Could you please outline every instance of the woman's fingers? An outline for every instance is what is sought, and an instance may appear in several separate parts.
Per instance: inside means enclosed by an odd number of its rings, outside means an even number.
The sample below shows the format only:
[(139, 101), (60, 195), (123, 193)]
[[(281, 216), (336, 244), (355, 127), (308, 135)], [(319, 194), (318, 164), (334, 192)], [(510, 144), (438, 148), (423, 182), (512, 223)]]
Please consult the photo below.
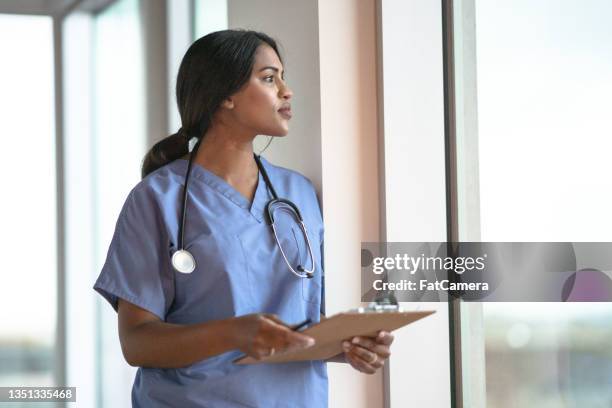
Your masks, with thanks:
[(287, 329), (284, 334), (282, 340), (282, 345), (286, 351), (305, 348), (311, 347), (315, 344), (315, 340), (312, 337), (296, 332)]
[(346, 357), (353, 366), (363, 372), (372, 373), (384, 365), (384, 360), (380, 358), (377, 354), (357, 345), (352, 345), (346, 341), (343, 344), (343, 349), (345, 352)]
[(303, 334), (297, 331), (292, 330), (282, 322), (279, 323), (273, 322), (270, 327), (270, 331), (271, 337), (270, 342), (274, 343), (283, 348), (290, 347), (304, 348), (312, 346), (315, 342), (314, 338)]
[(380, 344), (388, 345), (388, 346), (392, 344), (394, 339), (394, 335), (392, 333), (385, 331), (380, 331), (376, 337), (376, 342)]
[(293, 346), (300, 347), (309, 347), (314, 345), (314, 338), (293, 330), (282, 321), (277, 315), (265, 314), (264, 317), (272, 321), (275, 328), (274, 334), (275, 340), (280, 341), (280, 346), (283, 347)]
[(265, 318), (273, 321), (278, 324), (285, 326), (285, 323), (275, 314), (271, 314), (265, 313), (267, 314), (262, 314), (262, 317), (266, 317)]
[(388, 345), (382, 344), (377, 342), (371, 338), (366, 337), (356, 336), (351, 341), (352, 345), (359, 346), (368, 350), (369, 351), (377, 354), (379, 358), (384, 359), (388, 358), (390, 355), (390, 350)]
[(270, 355), (269, 350), (274, 347), (275, 353), (299, 349), (310, 347), (314, 345), (315, 341), (312, 337), (303, 334), (292, 330), (286, 326), (283, 322), (278, 319), (271, 318), (266, 315), (266, 322), (263, 323), (258, 338), (258, 346), (268, 351), (263, 356)]
[(368, 364), (372, 364), (379, 359), (378, 354), (374, 352), (360, 346), (354, 345), (349, 349), (349, 353), (357, 357), (363, 361)]
[(393, 341), (393, 336), (390, 332), (380, 331), (376, 337), (355, 336), (349, 341), (343, 342), (343, 348), (347, 359), (352, 366), (360, 371), (371, 374), (384, 365), (384, 361), (390, 356), (390, 345)]
[(377, 368), (363, 360), (363, 358), (359, 356), (348, 346), (349, 351), (345, 351), (345, 356), (350, 365), (359, 371), (369, 374), (374, 374), (377, 370)]

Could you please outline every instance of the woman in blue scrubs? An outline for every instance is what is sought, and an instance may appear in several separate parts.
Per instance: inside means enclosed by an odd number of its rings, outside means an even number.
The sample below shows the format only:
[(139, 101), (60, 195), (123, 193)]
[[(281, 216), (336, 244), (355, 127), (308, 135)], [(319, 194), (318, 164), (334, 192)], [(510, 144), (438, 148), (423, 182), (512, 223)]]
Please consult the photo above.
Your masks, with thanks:
[[(313, 346), (315, 340), (290, 328), (306, 319), (317, 323), (324, 312), (322, 254), (323, 223), (315, 190), (308, 179), (296, 172), (272, 164), (260, 157), (260, 169), (254, 155), (252, 142), (257, 135), (283, 136), (287, 134), (292, 93), (285, 82), (283, 67), (275, 41), (263, 33), (243, 30), (226, 30), (209, 34), (192, 44), (182, 61), (175, 90), (182, 123), (180, 131), (157, 143), (145, 157), (142, 170), (143, 178), (130, 192), (121, 211), (105, 263), (94, 287), (118, 312), (120, 341), (127, 363), (138, 368), (132, 392), (133, 407), (326, 407), (328, 386), (325, 360), (274, 364), (237, 365), (231, 362), (244, 353), (258, 359), (272, 353)], [(356, 337), (344, 343), (344, 352), (330, 361), (347, 362), (364, 373), (374, 373), (388, 356), (393, 336), (383, 331), (375, 338)], [(309, 235), (306, 240), (293, 215), (286, 210), (274, 213), (278, 242), (265, 216), (266, 205), (273, 197), (272, 190), (298, 207)], [(188, 181), (182, 247), (194, 256), (195, 268), (186, 274), (173, 267), (172, 258), (179, 248), (184, 186), (191, 153), (193, 160)], [(313, 278), (298, 277), (288, 266), (293, 262), (308, 268), (314, 260)], [(311, 246), (313, 260), (309, 258), (307, 241)]]

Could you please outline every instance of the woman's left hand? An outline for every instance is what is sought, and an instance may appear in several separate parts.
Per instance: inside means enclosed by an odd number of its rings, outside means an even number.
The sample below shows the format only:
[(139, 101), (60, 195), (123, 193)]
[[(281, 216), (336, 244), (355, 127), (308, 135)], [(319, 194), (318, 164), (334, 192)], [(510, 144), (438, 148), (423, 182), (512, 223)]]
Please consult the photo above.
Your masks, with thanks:
[(374, 374), (379, 368), (383, 366), (385, 361), (390, 355), (390, 346), (394, 339), (393, 334), (385, 331), (380, 331), (376, 337), (371, 337), (355, 336), (349, 341), (343, 341), (343, 348), (346, 360), (351, 366), (359, 371), (369, 374)]

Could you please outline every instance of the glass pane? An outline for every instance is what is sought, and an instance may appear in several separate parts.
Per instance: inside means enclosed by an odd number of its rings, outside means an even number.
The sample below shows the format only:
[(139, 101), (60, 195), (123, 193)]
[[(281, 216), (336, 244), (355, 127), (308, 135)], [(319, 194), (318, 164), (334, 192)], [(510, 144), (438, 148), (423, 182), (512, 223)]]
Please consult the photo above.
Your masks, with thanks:
[(62, 19), (62, 59), (63, 91), (63, 139), (64, 193), (63, 202), (65, 214), (65, 298), (66, 383), (78, 389), (78, 406), (96, 407), (96, 338), (95, 299), (91, 287), (96, 277), (93, 261), (94, 237), (93, 219), (92, 134), (92, 97), (93, 73), (91, 56), (93, 29), (93, 19), (91, 15), (77, 9)]
[(487, 407), (608, 407), (612, 401), (612, 378), (609, 374), (612, 367), (612, 327), (609, 322), (612, 317), (612, 305), (597, 303), (498, 303), (485, 303), (484, 307)]
[[(95, 71), (94, 86), (94, 184), (96, 236), (95, 271), (101, 271), (119, 212), (129, 192), (140, 180), (140, 164), (145, 153), (144, 67), (143, 62), (142, 31), (138, 0), (121, 0), (114, 3), (97, 16), (94, 22), (94, 67)], [(131, 390), (136, 369), (126, 364), (121, 351), (117, 328), (117, 315), (100, 296), (96, 296), (99, 318), (99, 342), (100, 406), (130, 406)]]
[[(573, 1), (537, 1), (519, 0), (503, 3), (486, 0), (458, 0), (455, 14), (456, 54), (459, 216), (461, 240), (574, 242), (579, 241), (612, 241), (612, 179), (609, 175), (609, 153), (612, 148), (612, 124), (609, 99), (612, 92), (612, 24), (612, 3), (603, 0)], [(480, 401), (468, 406), (507, 407), (607, 407), (612, 403), (611, 379), (612, 305), (605, 303), (482, 303), (476, 311), (474, 305), (462, 306), (462, 343), (479, 346), (463, 349), (464, 400)], [(481, 401), (476, 395), (479, 389), (486, 393)]]
[(0, 53), (2, 60), (0, 68), (0, 110), (2, 117), (0, 124), (3, 156), (0, 165), (1, 182), (3, 195), (0, 223), (2, 230), (0, 241), (0, 255), (3, 260), (1, 271), (2, 292), (0, 299), (0, 386), (54, 386), (53, 372), (55, 361), (57, 260), (56, 251), (56, 204), (53, 42), (52, 21), (50, 17), (32, 16), (0, 15)]

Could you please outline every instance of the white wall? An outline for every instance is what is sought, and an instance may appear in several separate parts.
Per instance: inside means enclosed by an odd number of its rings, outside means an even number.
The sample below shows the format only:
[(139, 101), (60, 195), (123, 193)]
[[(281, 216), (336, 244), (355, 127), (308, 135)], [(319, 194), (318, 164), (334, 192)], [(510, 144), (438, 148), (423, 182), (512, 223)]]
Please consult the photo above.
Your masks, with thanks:
[[(228, 18), (229, 28), (242, 28), (262, 31), (277, 40), (280, 52), (283, 59), (287, 82), (294, 94), (291, 102), (294, 115), (290, 124), (290, 131), (287, 137), (274, 139), (263, 155), (278, 165), (294, 169), (309, 177), (320, 191), (321, 183), (321, 144), (320, 121), (319, 61), (318, 42), (317, 6), (316, 1), (249, 0), (228, 0)], [(256, 152), (263, 148), (269, 137), (260, 135), (256, 140)]]
[[(376, 7), (374, 0), (319, 0), (319, 34), (321, 85), (321, 108), (323, 207), (326, 229), (325, 253), (326, 257), (326, 292), (327, 312), (332, 313), (355, 307), (360, 304), (361, 282), (360, 249), (362, 241), (378, 241), (380, 228), (379, 221), (379, 196), (376, 65)], [(371, 377), (358, 372), (347, 365), (329, 365), (330, 381), (330, 407), (381, 407), (383, 402), (382, 371)]]

